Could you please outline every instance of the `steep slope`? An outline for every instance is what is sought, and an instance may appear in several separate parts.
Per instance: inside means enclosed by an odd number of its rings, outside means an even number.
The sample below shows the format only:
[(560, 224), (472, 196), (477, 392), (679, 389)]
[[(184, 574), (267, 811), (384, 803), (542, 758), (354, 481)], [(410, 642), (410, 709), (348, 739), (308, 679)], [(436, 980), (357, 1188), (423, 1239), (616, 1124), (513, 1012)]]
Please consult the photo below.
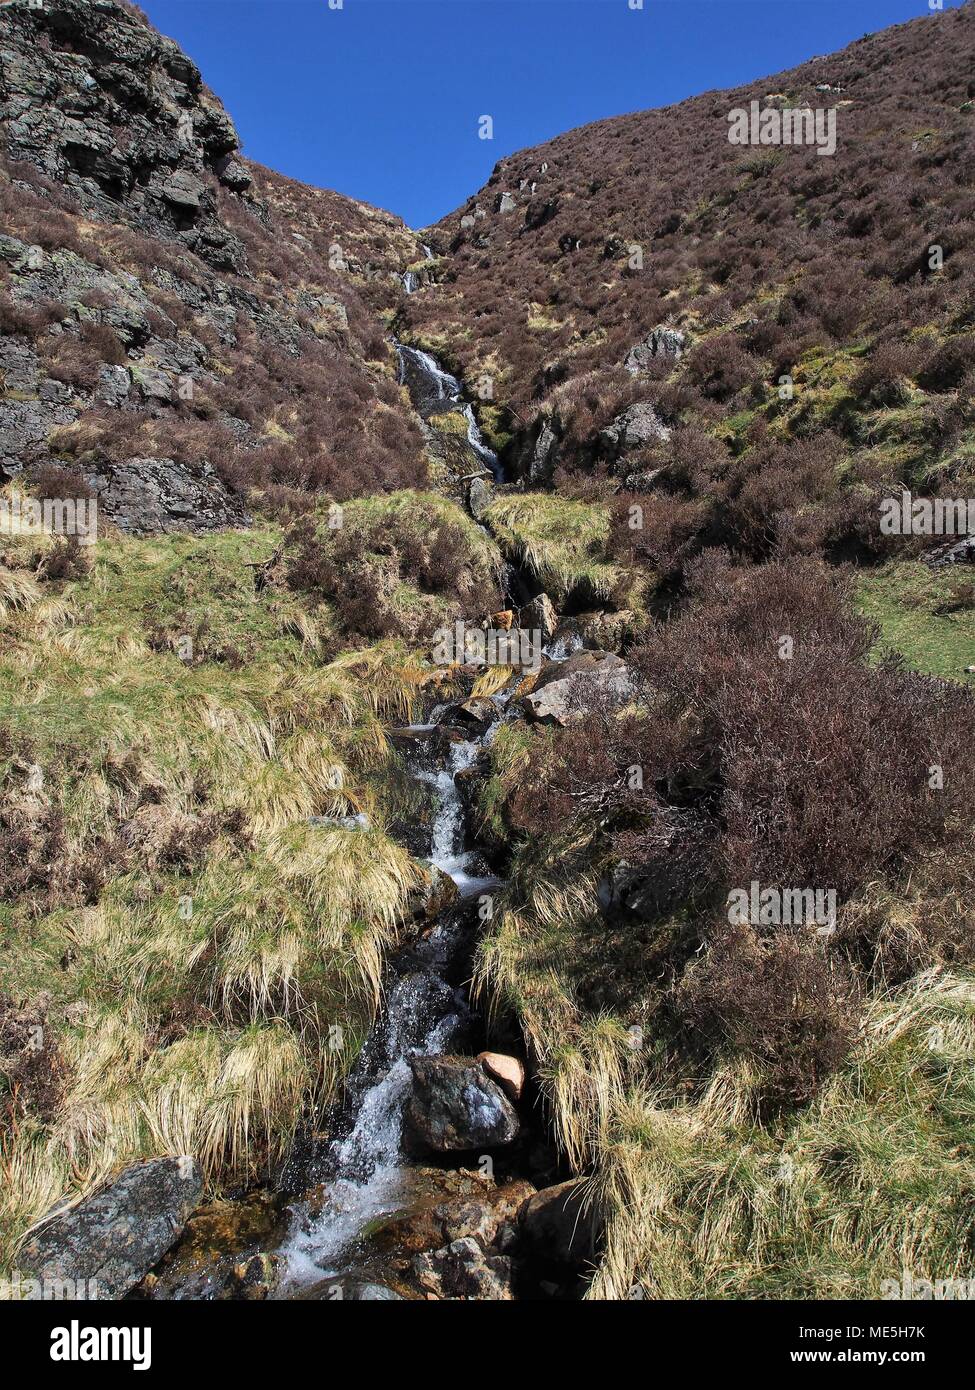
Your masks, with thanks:
[[(501, 160), (485, 188), (426, 234), (437, 252), (437, 285), (410, 298), (407, 330), (475, 382), (487, 376), (492, 394), (482, 413), (500, 444), (542, 414), (555, 430), (515, 459), (529, 480), (550, 479), (556, 466), (590, 466), (598, 431), (635, 399), (649, 400), (669, 424), (699, 424), (728, 447), (702, 465), (714, 473), (747, 443), (746, 430), (756, 419), (785, 441), (833, 430), (845, 453), (868, 452), (853, 479), (866, 485), (893, 456), (916, 467), (912, 481), (921, 483), (932, 448), (967, 438), (961, 453), (970, 459), (972, 422), (960, 404), (972, 395), (975, 231), (972, 54), (975, 49), (975, 13), (970, 6), (866, 37), (843, 51), (733, 91), (710, 93), (673, 106), (599, 122)], [(729, 113), (754, 101), (769, 112), (804, 106), (835, 109), (836, 154), (822, 156), (814, 145), (744, 147), (729, 142)], [(869, 448), (878, 441), (877, 406), (896, 405), (909, 385), (915, 400), (909, 421), (889, 413), (878, 422), (890, 445), (883, 459)], [(793, 377), (794, 399), (782, 402), (778, 386), (785, 375)], [(963, 460), (950, 478), (972, 471)]]
[(55, 469), (66, 467), (102, 495), (103, 513), (128, 529), (210, 524), (241, 519), (247, 489), (258, 489), (267, 504), (289, 506), (310, 490), (339, 496), (416, 484), (425, 477), (419, 434), (397, 386), (395, 361), (384, 327), (402, 292), (398, 272), (421, 255), (415, 239), (398, 219), (330, 192), (306, 188), (241, 159), (234, 125), (189, 59), (127, 3), (53, 0), (43, 7), (5, 6), (0, 14), (0, 123), (6, 144), (0, 169), (4, 400), (0, 404), (0, 466), (9, 474), (42, 470), (40, 488), (67, 487)]

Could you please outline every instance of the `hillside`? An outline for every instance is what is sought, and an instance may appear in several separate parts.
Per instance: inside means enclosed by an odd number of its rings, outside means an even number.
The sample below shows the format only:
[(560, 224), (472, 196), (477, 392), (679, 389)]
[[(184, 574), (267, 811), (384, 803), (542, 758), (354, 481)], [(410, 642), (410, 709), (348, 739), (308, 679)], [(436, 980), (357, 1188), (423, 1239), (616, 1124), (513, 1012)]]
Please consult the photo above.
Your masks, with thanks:
[[(242, 160), (232, 122), (191, 61), (129, 6), (58, 0), (40, 9), (7, 5), (0, 16), (0, 117), (6, 136), (0, 183), (4, 219), (0, 259), (6, 393), (0, 409), (0, 466), (8, 474), (54, 469), (80, 475), (102, 495), (103, 514), (127, 529), (140, 529), (139, 507), (158, 513), (161, 490), (170, 525), (180, 527), (206, 494), (218, 521), (242, 517), (250, 488), (281, 509), (315, 489), (340, 497), (423, 482), (425, 471), (416, 424), (401, 398), (383, 322), (402, 293), (398, 273), (421, 255), (416, 240), (396, 218), (333, 193), (304, 187)], [(211, 484), (214, 472), (231, 495)]]
[[(243, 158), (231, 119), (189, 58), (125, 0), (48, 0), (0, 7), (0, 1172), (0, 1272), (102, 1269), (100, 1241), (124, 1245), (107, 1297), (547, 1299), (876, 1298), (891, 1278), (966, 1278), (973, 1234), (975, 623), (974, 547), (963, 534), (888, 534), (879, 523), (886, 499), (975, 496), (975, 6), (913, 21), (748, 87), (600, 122), (502, 160), (486, 186), (437, 226), (415, 234), (392, 214), (278, 175)], [(836, 149), (730, 144), (727, 113), (756, 100), (774, 112), (805, 103), (836, 108)], [(22, 504), (64, 497), (99, 500), (97, 543), (9, 523)], [(117, 1213), (99, 1227), (99, 1192)]]

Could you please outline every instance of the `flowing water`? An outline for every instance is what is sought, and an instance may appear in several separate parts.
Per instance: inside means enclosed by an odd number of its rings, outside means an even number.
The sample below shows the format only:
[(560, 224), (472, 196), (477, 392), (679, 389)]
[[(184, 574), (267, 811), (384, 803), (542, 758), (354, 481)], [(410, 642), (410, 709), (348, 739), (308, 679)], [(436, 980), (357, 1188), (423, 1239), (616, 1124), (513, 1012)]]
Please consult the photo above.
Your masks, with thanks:
[[(424, 940), (393, 959), (385, 1006), (350, 1075), (339, 1137), (331, 1142), (319, 1165), (324, 1181), (312, 1205), (306, 1200), (294, 1206), (291, 1229), (282, 1249), (291, 1291), (348, 1269), (359, 1237), (370, 1222), (403, 1206), (408, 1193), (409, 1159), (403, 1153), (404, 1114), (411, 1090), (410, 1055), (437, 1055), (451, 1050), (470, 1033), (471, 1016), (463, 991), (449, 981), (466, 937), (464, 911), (447, 910)], [(467, 847), (467, 816), (454, 777), (477, 757), (480, 740), (430, 739), (430, 725), (403, 730), (415, 749), (414, 777), (432, 789), (435, 811), (430, 832), (429, 863), (456, 883), (462, 902), (500, 886), (498, 879), (484, 872), (486, 866), (477, 851)], [(428, 752), (433, 743), (443, 752)]]
[[(292, 1292), (353, 1267), (363, 1232), (380, 1216), (400, 1209), (407, 1201), (411, 1163), (404, 1151), (404, 1116), (411, 1092), (410, 1055), (441, 1055), (468, 1042), (474, 1030), (465, 994), (456, 982), (458, 962), (470, 942), (471, 913), (463, 905), (501, 886), (481, 853), (470, 846), (466, 812), (455, 778), (474, 763), (481, 748), (497, 730), (494, 722), (480, 738), (465, 738), (437, 723), (440, 715), (449, 720), (450, 708), (441, 706), (432, 711), (431, 722), (401, 731), (410, 749), (407, 760), (415, 779), (431, 790), (434, 808), (428, 848), (429, 863), (456, 884), (461, 906), (442, 912), (435, 926), (417, 945), (399, 951), (391, 963), (384, 1007), (351, 1072), (337, 1135), (316, 1164), (320, 1184), (313, 1199), (294, 1204), (290, 1230), (281, 1251), (286, 1261), (286, 1285)], [(468, 421), (468, 443), (497, 481), (503, 477), (497, 457), (483, 441), (471, 405), (463, 401), (463, 386), (427, 353), (397, 344), (401, 381), (407, 385), (418, 413), (428, 418), (444, 403), (456, 404)], [(503, 719), (511, 689), (492, 697)]]
[(503, 481), (503, 471), (497, 456), (484, 441), (474, 413), (472, 404), (464, 401), (464, 391), (458, 379), (443, 369), (429, 353), (397, 343), (395, 345), (400, 365), (400, 383), (407, 385), (418, 412), (426, 419), (436, 414), (438, 403), (456, 404), (467, 421), (467, 440), (472, 449), (496, 481)]

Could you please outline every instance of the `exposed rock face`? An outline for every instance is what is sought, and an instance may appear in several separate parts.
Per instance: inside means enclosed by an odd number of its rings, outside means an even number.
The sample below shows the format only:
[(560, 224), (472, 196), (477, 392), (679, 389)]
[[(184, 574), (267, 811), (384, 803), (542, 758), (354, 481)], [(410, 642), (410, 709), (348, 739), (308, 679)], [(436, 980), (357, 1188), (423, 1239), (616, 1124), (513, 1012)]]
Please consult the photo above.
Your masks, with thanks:
[(558, 418), (540, 415), (531, 428), (521, 447), (515, 462), (514, 472), (516, 476), (532, 486), (543, 484), (551, 480), (558, 458), (558, 453), (561, 436), (561, 426)]
[(53, 1281), (69, 1280), (99, 1299), (120, 1299), (134, 1288), (177, 1240), (202, 1194), (202, 1177), (192, 1157), (159, 1159), (136, 1165), (124, 1171), (110, 1186), (50, 1220), (27, 1242), (20, 1256), (20, 1268), (28, 1278)]
[(608, 454), (614, 458), (630, 450), (641, 448), (653, 443), (666, 441), (670, 436), (670, 430), (664, 425), (652, 404), (648, 402), (639, 402), (632, 405), (615, 417), (611, 424), (601, 431), (599, 438), (602, 445)]
[(113, 0), (45, 0), (43, 7), (5, 6), (2, 21), (3, 84), (0, 88), (0, 119), (8, 123), (9, 157), (36, 165), (46, 176), (71, 190), (90, 211), (109, 220), (124, 218), (152, 235), (182, 242), (216, 267), (240, 268), (244, 253), (238, 238), (218, 218), (215, 192), (219, 180), (243, 190), (242, 168), (230, 159), (239, 144), (233, 122), (203, 83), (198, 69), (173, 41), (158, 34)]
[(593, 1205), (586, 1202), (584, 1184), (576, 1179), (541, 1190), (528, 1200), (520, 1211), (519, 1220), (522, 1233), (531, 1248), (541, 1255), (568, 1264), (592, 1263), (597, 1259), (602, 1228), (598, 1213)]
[(504, 1146), (516, 1138), (520, 1128), (517, 1115), (504, 1092), (476, 1059), (448, 1055), (410, 1058), (414, 1089), (407, 1113), (407, 1125), (414, 1142), (437, 1153)]
[(0, 402), (0, 479), (13, 477), (22, 471), (26, 460), (45, 452), (45, 442), (52, 429), (74, 422), (78, 414), (68, 403), (71, 399), (71, 390), (62, 383), (43, 377), (37, 355), (24, 340), (10, 337), (0, 338), (0, 380), (4, 395)]
[(548, 595), (543, 591), (520, 610), (519, 625), (522, 629), (541, 632), (546, 643), (554, 634), (558, 625), (558, 616), (554, 605)]
[(562, 663), (554, 663), (543, 671), (533, 691), (522, 699), (522, 707), (532, 720), (565, 726), (581, 718), (598, 704), (621, 705), (633, 694), (632, 678), (625, 662), (613, 653), (579, 651)]
[[(419, 243), (397, 218), (334, 193), (299, 185), (240, 158), (233, 123), (187, 56), (122, 0), (44, 0), (44, 5), (0, 4), (0, 171), (12, 235), (0, 235), (5, 329), (15, 347), (3, 346), (0, 416), (0, 480), (47, 462), (73, 470), (171, 454), (165, 426), (172, 423), (185, 457), (215, 462), (217, 455), (250, 483), (261, 476), (261, 455), (276, 470), (282, 436), (265, 428), (284, 396), (303, 402), (294, 412), (300, 434), (317, 368), (353, 387), (362, 407), (374, 484), (387, 486), (404, 458), (403, 481), (414, 486), (424, 472), (413, 417), (396, 393), (391, 353), (382, 379), (375, 372), (375, 342), (384, 329), (378, 315), (400, 301), (403, 286), (394, 271), (419, 258)], [(330, 405), (320, 406), (312, 438), (289, 437), (289, 446), (303, 462), (332, 447), (342, 429), (338, 389)], [(390, 412), (400, 420), (406, 445), (399, 455), (387, 446)], [(202, 513), (204, 527), (226, 506), (219, 489)]]
[(194, 469), (170, 459), (132, 458), (117, 466), (106, 465), (102, 471), (85, 471), (85, 482), (97, 494), (100, 513), (124, 532), (131, 534), (148, 534), (176, 531), (204, 531), (247, 524), (247, 515), (239, 498), (229, 492), (209, 464), (202, 464)]
[(494, 494), (491, 484), (483, 478), (475, 477), (469, 483), (467, 498), (468, 508), (475, 520), (481, 521), (492, 503)]
[(637, 375), (647, 370), (651, 363), (658, 358), (668, 358), (677, 361), (684, 353), (686, 340), (684, 334), (680, 331), (659, 326), (651, 331), (644, 340), (629, 350), (624, 365), (631, 374)]

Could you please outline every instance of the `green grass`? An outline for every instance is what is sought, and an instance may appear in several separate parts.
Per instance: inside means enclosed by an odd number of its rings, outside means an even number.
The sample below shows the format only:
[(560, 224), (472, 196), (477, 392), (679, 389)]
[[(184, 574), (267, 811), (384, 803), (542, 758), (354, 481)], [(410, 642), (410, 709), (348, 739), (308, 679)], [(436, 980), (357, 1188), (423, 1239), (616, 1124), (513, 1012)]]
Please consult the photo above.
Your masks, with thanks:
[(880, 625), (880, 637), (874, 653), (878, 657), (889, 651), (899, 653), (911, 668), (934, 676), (972, 683), (975, 677), (965, 675), (965, 668), (975, 663), (975, 607), (947, 613), (937, 611), (951, 600), (954, 589), (973, 580), (963, 567), (950, 570), (933, 571), (919, 561), (889, 563), (881, 569), (863, 572), (856, 583), (857, 605), (862, 614)]
[[(61, 1197), (77, 1198), (124, 1163), (161, 1153), (191, 1152), (199, 1156), (213, 1188), (262, 1175), (285, 1153), (307, 1105), (330, 1094), (356, 1052), (378, 1004), (384, 957), (410, 907), (423, 873), (388, 832), (400, 776), (384, 723), (409, 719), (428, 672), (400, 643), (391, 641), (326, 660), (321, 649), (330, 610), (306, 611), (294, 594), (272, 582), (258, 592), (252, 567), (271, 556), (280, 537), (271, 528), (196, 537), (101, 540), (88, 576), (54, 587), (33, 576), (34, 541), (13, 542), (0, 565), (0, 856), (15, 874), (29, 855), (36, 868), (17, 897), (7, 888), (0, 906), (0, 949), (4, 990), (19, 1007), (47, 995), (46, 1055), (58, 1072), (59, 1103), (37, 1108), (28, 1087), (14, 1094), (16, 1056), (0, 1064), (0, 1268), (11, 1261), (28, 1225)], [(328, 821), (362, 812), (369, 828), (348, 829)]]
[(609, 509), (606, 505), (569, 499), (556, 494), (526, 493), (501, 496), (486, 513), (486, 523), (507, 553), (518, 562), (529, 566), (554, 602), (559, 605), (577, 590), (593, 600), (605, 600), (615, 593), (624, 576), (621, 568), (608, 557), (606, 549), (609, 527)]

